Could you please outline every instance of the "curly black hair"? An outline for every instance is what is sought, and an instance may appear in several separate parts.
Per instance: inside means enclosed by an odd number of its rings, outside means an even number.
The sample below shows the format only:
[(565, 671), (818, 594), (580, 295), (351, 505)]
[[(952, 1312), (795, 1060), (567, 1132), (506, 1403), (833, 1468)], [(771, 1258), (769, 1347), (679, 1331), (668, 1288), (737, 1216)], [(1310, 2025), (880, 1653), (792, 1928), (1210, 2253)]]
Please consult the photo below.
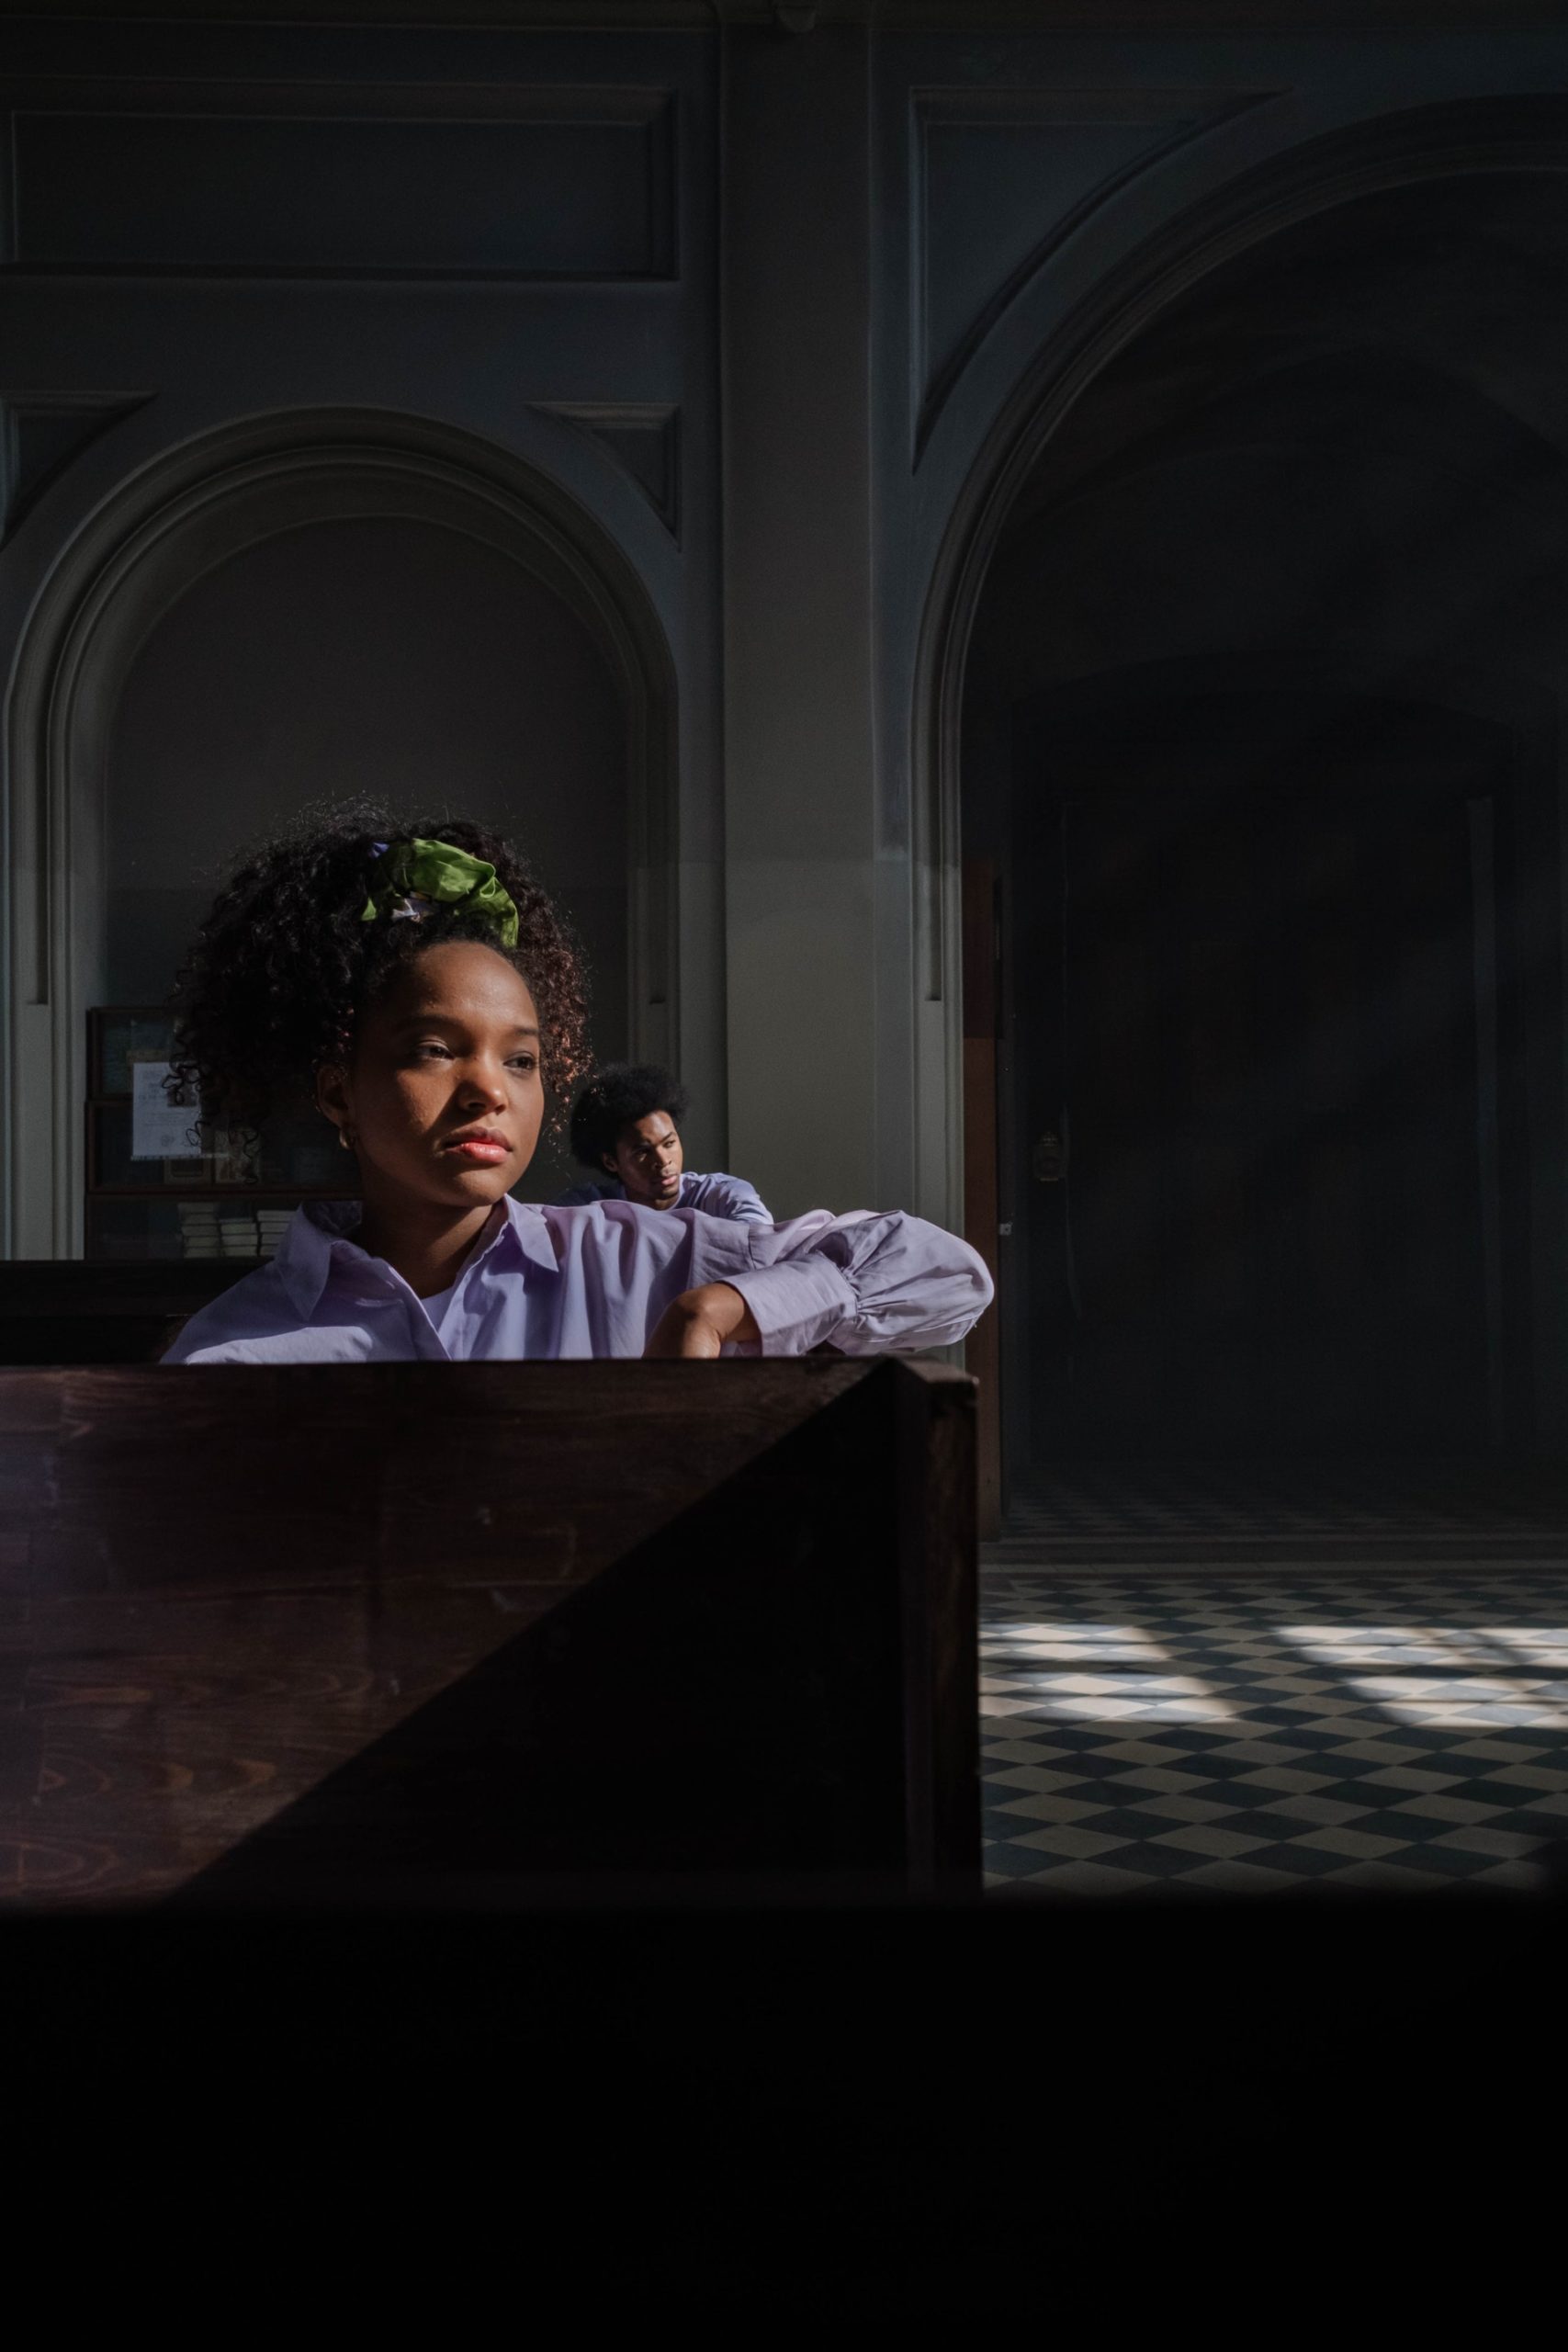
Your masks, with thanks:
[[(473, 938), (508, 956), (529, 986), (540, 1020), (542, 1072), (550, 1102), (549, 1125), (558, 1133), (571, 1089), (592, 1065), (587, 1044), (587, 985), (583, 959), (570, 928), (509, 843), (475, 824), (447, 816), (410, 818), (358, 802), (308, 812), (292, 828), (249, 851), (218, 896), (177, 978), (173, 1079), (213, 1113), (254, 1129), (276, 1108), (306, 1101), (317, 1069), (349, 1057), (358, 1017), (408, 962), (434, 944)], [(361, 921), (378, 845), (412, 837), (443, 841), (492, 865), (518, 910), (518, 944), (509, 951), (482, 919), (457, 907), (435, 906), (420, 922)]]
[(602, 1175), (605, 1158), (614, 1154), (619, 1136), (626, 1127), (660, 1110), (678, 1126), (689, 1106), (689, 1096), (669, 1070), (654, 1065), (608, 1064), (599, 1070), (579, 1095), (570, 1115), (570, 1142), (574, 1158), (584, 1166)]

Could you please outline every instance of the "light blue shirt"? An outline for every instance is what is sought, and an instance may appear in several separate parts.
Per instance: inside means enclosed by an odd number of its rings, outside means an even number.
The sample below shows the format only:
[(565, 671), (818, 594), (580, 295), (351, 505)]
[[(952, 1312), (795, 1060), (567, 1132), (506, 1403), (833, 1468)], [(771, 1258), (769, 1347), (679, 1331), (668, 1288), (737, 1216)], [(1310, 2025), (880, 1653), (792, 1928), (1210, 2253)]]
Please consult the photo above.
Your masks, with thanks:
[[(671, 1207), (696, 1209), (708, 1216), (761, 1224), (773, 1223), (771, 1214), (750, 1182), (727, 1173), (683, 1173), (677, 1198)], [(625, 1188), (619, 1180), (612, 1179), (578, 1187), (558, 1195), (555, 1205), (587, 1205), (608, 1200), (625, 1200)]]
[(356, 1245), (359, 1204), (310, 1204), (296, 1212), (276, 1257), (193, 1316), (164, 1359), (164, 1363), (340, 1363), (638, 1357), (665, 1308), (688, 1288), (728, 1282), (745, 1297), (761, 1336), (761, 1348), (727, 1345), (725, 1354), (801, 1355), (826, 1340), (846, 1354), (936, 1348), (962, 1339), (991, 1299), (991, 1282), (976, 1252), (944, 1230), (906, 1215), (815, 1211), (780, 1226), (721, 1220), (684, 1207), (660, 1212), (615, 1202), (583, 1207), (524, 1205), (506, 1196), (498, 1205), (434, 1317), (392, 1267)]

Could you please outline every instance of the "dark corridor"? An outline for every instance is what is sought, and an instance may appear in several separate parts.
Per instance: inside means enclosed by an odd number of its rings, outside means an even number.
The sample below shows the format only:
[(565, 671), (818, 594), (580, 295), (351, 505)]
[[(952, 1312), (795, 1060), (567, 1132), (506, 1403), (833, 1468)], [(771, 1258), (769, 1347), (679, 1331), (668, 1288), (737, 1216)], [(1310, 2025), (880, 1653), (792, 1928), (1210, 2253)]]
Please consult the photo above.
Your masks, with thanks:
[(1014, 1279), (1027, 1302), (1017, 1450), (1029, 1462), (1125, 1454), (1375, 1452), (1404, 1455), (1488, 1447), (1528, 1423), (1529, 1308), (1520, 993), (1511, 883), (1516, 832), (1507, 737), (1444, 713), (1336, 699), (1260, 695), (1194, 699), (1064, 726), (1043, 713), (1019, 733), (1010, 909)]

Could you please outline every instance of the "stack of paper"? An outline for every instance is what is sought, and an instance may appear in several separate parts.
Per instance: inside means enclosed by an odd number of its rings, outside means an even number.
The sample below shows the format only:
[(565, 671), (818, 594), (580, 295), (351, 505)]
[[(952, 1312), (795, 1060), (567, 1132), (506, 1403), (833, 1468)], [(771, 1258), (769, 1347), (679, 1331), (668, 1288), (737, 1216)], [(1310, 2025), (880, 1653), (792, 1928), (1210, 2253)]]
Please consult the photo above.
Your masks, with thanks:
[(223, 1208), (217, 1216), (220, 1246), (220, 1254), (226, 1258), (254, 1259), (261, 1254), (256, 1212), (252, 1208), (234, 1209)]
[(216, 1258), (224, 1253), (220, 1246), (218, 1211), (215, 1204), (181, 1203), (178, 1207), (183, 1255), (187, 1258)]

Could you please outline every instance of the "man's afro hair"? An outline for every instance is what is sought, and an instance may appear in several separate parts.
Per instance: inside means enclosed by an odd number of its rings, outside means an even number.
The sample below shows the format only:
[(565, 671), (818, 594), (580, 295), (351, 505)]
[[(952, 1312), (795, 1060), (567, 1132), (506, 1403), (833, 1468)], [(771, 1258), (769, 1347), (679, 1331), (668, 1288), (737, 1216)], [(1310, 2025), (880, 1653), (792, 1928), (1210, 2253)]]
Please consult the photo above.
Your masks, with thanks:
[(664, 1112), (678, 1127), (689, 1106), (688, 1094), (668, 1069), (653, 1065), (605, 1064), (581, 1091), (570, 1114), (570, 1144), (576, 1160), (597, 1174), (604, 1174), (604, 1159), (614, 1155), (619, 1136), (626, 1127), (657, 1112)]

